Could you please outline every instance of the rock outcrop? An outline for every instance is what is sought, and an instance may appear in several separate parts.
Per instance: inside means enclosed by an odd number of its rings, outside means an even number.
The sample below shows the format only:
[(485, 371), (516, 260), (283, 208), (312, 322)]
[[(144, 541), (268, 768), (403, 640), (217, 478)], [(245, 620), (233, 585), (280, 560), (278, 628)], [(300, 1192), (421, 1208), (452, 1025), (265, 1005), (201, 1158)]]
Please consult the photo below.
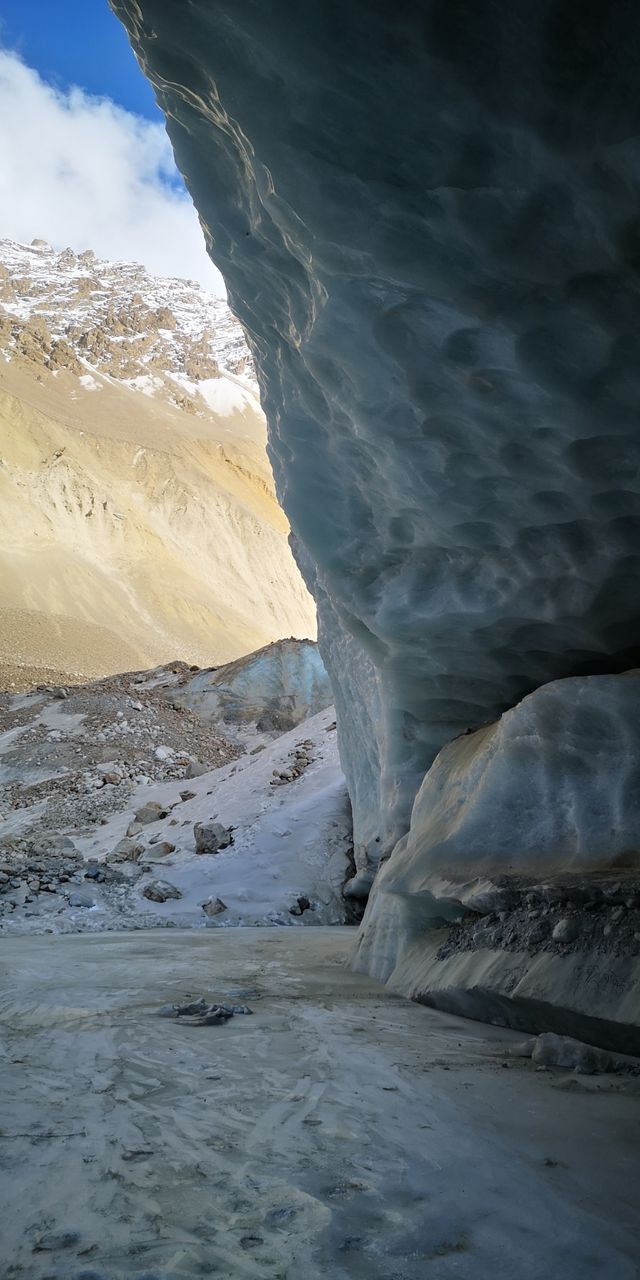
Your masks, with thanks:
[[(550, 680), (623, 671), (638, 664), (640, 485), (638, 348), (639, 281), (637, 45), (640, 17), (633, 5), (598, 7), (544, 0), (539, 4), (431, 0), (393, 7), (354, 0), (336, 10), (319, 5), (192, 2), (186, 15), (168, 0), (112, 0), (165, 112), (175, 151), (256, 360), (278, 490), (293, 527), (299, 561), (318, 602), (322, 651), (335, 688), (343, 757), (354, 808), (356, 859), (362, 875), (406, 834), (415, 793), (439, 749), (458, 734), (495, 720), (527, 694)], [(563, 822), (558, 818), (558, 866), (563, 866)], [(549, 850), (558, 806), (552, 793)]]

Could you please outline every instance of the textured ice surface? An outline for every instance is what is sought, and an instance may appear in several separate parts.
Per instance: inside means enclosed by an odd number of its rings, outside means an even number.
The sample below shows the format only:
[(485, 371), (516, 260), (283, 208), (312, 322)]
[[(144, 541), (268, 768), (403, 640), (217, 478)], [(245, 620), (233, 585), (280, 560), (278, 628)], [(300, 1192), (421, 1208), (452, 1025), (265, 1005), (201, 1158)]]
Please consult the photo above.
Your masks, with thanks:
[[(640, 671), (618, 676), (598, 676), (554, 681), (534, 692), (492, 725), (444, 746), (428, 772), (416, 798), (403, 862), (418, 878), (437, 873), (465, 879), (475, 875), (570, 873), (640, 866)], [(397, 856), (397, 850), (387, 867), (390, 873)]]
[(558, 677), (625, 669), (638, 659), (639, 488), (640, 106), (636, 80), (640, 9), (630, 4), (584, 6), (557, 0), (434, 0), (394, 5), (351, 0), (346, 4), (192, 0), (188, 8), (169, 0), (113, 0), (165, 112), (175, 151), (256, 359), (277, 484), (320, 608), (323, 653), (336, 687), (343, 759), (354, 803), (357, 838), (371, 852), (388, 850), (404, 832), (418, 783), (439, 747), (465, 729), (490, 721), (541, 683)]
[(640, 671), (620, 675), (565, 679), (550, 683), (529, 695), (496, 723), (445, 745), (431, 766), (415, 799), (410, 828), (377, 876), (368, 907), (360, 949), (360, 963), (381, 976), (388, 976), (409, 938), (416, 939), (463, 914), (460, 903), (479, 908), (492, 894), (492, 885), (509, 877), (533, 880), (608, 872), (612, 878), (640, 869)]

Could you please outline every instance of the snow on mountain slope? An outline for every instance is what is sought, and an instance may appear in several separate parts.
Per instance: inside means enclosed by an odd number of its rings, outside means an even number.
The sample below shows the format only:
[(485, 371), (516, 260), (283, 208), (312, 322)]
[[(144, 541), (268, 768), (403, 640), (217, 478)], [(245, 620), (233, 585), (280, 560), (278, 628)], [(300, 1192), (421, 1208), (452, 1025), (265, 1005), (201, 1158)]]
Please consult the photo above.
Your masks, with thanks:
[(3, 451), (0, 469), (0, 663), (5, 683), (25, 683), (33, 673), (91, 677), (127, 668), (155, 665), (174, 657), (207, 666), (228, 661), (284, 635), (314, 636), (316, 614), (288, 547), (288, 524), (276, 500), (265, 445), (265, 427), (249, 356), (241, 330), (224, 303), (188, 281), (154, 280), (135, 264), (99, 262), (92, 254), (57, 253), (41, 242), (27, 247), (3, 240), (0, 244), (0, 427)]
[[(0, 239), (0, 351), (7, 358), (26, 356), (54, 370), (66, 366), (83, 375), (78, 365), (106, 375), (150, 395), (160, 396), (194, 412), (208, 405), (219, 413), (223, 395), (214, 393), (210, 383), (231, 374), (225, 396), (236, 407), (256, 400), (257, 386), (244, 336), (227, 303), (192, 281), (151, 277), (140, 264), (99, 260), (90, 249), (78, 255), (71, 250), (56, 251), (43, 240), (27, 245)], [(84, 380), (85, 387), (97, 390), (101, 384)], [(197, 398), (189, 405), (185, 392)], [(197, 401), (201, 392), (205, 406)]]

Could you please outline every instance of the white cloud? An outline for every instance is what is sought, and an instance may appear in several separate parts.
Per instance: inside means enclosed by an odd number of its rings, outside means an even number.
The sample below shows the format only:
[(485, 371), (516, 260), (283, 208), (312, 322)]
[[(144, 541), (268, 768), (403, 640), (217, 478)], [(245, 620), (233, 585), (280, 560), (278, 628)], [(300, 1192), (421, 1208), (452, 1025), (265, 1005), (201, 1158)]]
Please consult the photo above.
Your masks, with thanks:
[(131, 114), (109, 100), (90, 97), (75, 87), (63, 93), (47, 84), (13, 52), (0, 50), (0, 236), (26, 242), (38, 236), (58, 248), (93, 249), (99, 257), (142, 262), (152, 273), (196, 279), (208, 288), (224, 295), (222, 279), (205, 254), (204, 241), (195, 210), (183, 188), (175, 187), (176, 173), (169, 141), (162, 126)]

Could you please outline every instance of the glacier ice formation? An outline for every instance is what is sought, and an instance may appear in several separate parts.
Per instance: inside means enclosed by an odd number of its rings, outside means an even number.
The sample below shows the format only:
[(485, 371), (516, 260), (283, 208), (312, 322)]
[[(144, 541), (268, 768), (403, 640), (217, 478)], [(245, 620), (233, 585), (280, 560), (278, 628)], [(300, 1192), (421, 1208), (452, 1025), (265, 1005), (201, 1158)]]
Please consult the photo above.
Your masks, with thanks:
[(318, 602), (321, 648), (334, 685), (360, 868), (387, 856), (407, 830), (414, 796), (437, 751), (458, 734), (492, 721), (546, 681), (624, 671), (639, 661), (640, 477), (638, 449), (640, 253), (637, 62), (640, 11), (633, 4), (579, 6), (576, 0), (408, 0), (394, 5), (353, 0), (341, 4), (194, 0), (112, 0), (165, 114), (174, 149), (256, 361), (278, 491), (293, 528), (299, 560)]
[(228, 738), (248, 732), (283, 733), (332, 704), (332, 689), (317, 645), (313, 640), (289, 638), (275, 641), (259, 650), (222, 666), (200, 670), (183, 684), (178, 691), (172, 690), (172, 700), (193, 710), (203, 719), (220, 721)]

